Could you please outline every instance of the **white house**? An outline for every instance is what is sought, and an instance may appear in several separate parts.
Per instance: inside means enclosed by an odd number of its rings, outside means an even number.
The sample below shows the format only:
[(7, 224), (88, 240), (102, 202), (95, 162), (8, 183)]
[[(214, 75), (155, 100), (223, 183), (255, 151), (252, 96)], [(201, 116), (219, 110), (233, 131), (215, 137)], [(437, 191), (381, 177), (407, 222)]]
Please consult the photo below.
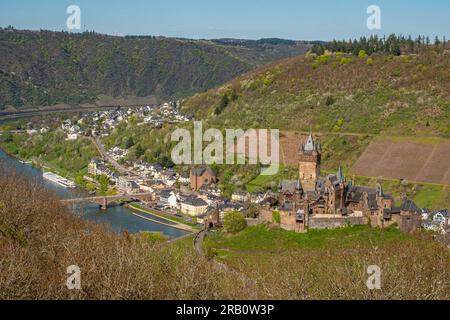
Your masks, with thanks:
[(78, 139), (78, 134), (74, 133), (70, 133), (72, 134), (68, 134), (66, 139), (64, 140), (69, 141), (73, 141)]

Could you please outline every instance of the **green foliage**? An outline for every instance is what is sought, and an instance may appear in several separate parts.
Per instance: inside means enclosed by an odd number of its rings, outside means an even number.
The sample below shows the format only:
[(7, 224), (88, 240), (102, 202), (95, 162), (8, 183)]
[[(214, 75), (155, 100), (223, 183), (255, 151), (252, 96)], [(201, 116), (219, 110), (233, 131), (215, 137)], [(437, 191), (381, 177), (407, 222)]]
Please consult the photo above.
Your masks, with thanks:
[(327, 64), (325, 63), (329, 62), (331, 55), (326, 53), (321, 55), (317, 58), (317, 62), (320, 64)]
[(85, 175), (87, 172), (87, 166), (92, 158), (98, 156), (98, 151), (90, 140), (82, 137), (75, 141), (65, 141), (66, 135), (60, 131), (51, 130), (50, 132), (43, 134), (30, 135), (26, 134), (13, 134), (13, 141), (8, 143), (3, 141), (1, 147), (5, 149), (6, 151), (23, 159), (34, 160), (40, 164), (50, 167), (56, 170), (63, 175), (66, 175), (74, 179), (80, 175)]
[(365, 50), (360, 50), (358, 56), (359, 58), (364, 59), (368, 56)]
[(135, 143), (132, 136), (131, 136), (127, 138), (124, 147), (125, 145), (125, 149), (129, 149), (135, 145)]
[(229, 105), (231, 103), (238, 99), (238, 96), (235, 89), (233, 88), (227, 88), (225, 92), (221, 95), (221, 98), (219, 104), (214, 111), (215, 115), (220, 115)]
[[(359, 40), (347, 41), (346, 40), (340, 41), (334, 40), (327, 43), (317, 43), (312, 47), (311, 52), (321, 56), (325, 51), (350, 53), (364, 59), (367, 55), (371, 55), (374, 53), (383, 53), (398, 56), (403, 53), (418, 53), (430, 47), (430, 41), (428, 36), (426, 40), (420, 36), (413, 40), (411, 36), (407, 38), (403, 36), (396, 36), (395, 34), (391, 34), (388, 38), (381, 38), (376, 35), (373, 35), (368, 38), (362, 36)], [(436, 37), (435, 44), (435, 49), (440, 51), (440, 41), (438, 37)]]
[(137, 158), (138, 158), (142, 157), (145, 153), (145, 149), (139, 144), (138, 144), (135, 149), (135, 153)]
[(98, 179), (100, 186), (99, 190), (100, 194), (100, 195), (105, 196), (107, 195), (109, 187), (109, 179), (108, 177), (104, 175), (100, 175), (98, 178)]
[(237, 233), (245, 229), (247, 225), (246, 221), (242, 213), (240, 212), (234, 211), (236, 212), (230, 212), (225, 214), (224, 221), (224, 227), (227, 233)]
[(346, 57), (342, 57), (340, 61), (340, 65), (349, 65), (347, 64), (351, 63), (351, 59)]
[(278, 224), (282, 223), (281, 222), (281, 216), (279, 211), (273, 211), (272, 216), (273, 222), (277, 223)]
[(374, 62), (372, 57), (369, 57), (366, 62), (366, 63), (368, 66), (372, 66)]
[(229, 100), (228, 95), (225, 94), (223, 95), (222, 96), (219, 104), (215, 110), (215, 114), (218, 115), (220, 115), (228, 105), (229, 104)]
[(330, 96), (327, 96), (325, 103), (326, 106), (330, 106), (334, 104), (335, 102), (335, 100), (333, 96), (329, 95)]
[(9, 143), (13, 142), (13, 135), (11, 133), (7, 132), (8, 133), (4, 133), (2, 137), (2, 139), (5, 143)]
[[(113, 98), (130, 97), (130, 103), (134, 105), (133, 96), (144, 97), (153, 95), (157, 98), (168, 99), (186, 97), (222, 84), (258, 66), (280, 59), (304, 53), (307, 49), (307, 45), (288, 42), (282, 42), (277, 45), (248, 41), (243, 41), (240, 45), (200, 40), (186, 40), (157, 37), (114, 37), (93, 33), (72, 34), (64, 32), (34, 32), (0, 29), (0, 54), (5, 68), (0, 75), (0, 111), (10, 105), (17, 108), (28, 106), (47, 106), (62, 103), (70, 104), (95, 103), (101, 94)], [(14, 65), (21, 65), (18, 69)]]

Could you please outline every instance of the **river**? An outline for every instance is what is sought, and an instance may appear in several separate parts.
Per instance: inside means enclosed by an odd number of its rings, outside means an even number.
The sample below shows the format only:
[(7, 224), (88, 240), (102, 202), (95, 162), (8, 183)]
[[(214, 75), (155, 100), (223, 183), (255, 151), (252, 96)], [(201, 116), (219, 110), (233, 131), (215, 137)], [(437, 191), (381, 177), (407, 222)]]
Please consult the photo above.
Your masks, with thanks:
[[(100, 209), (98, 205), (90, 203), (83, 203), (72, 207), (75, 214), (80, 215), (83, 219), (101, 224), (107, 224), (117, 232), (121, 232), (126, 231), (130, 233), (137, 233), (145, 231), (154, 232), (160, 232), (170, 238), (177, 238), (186, 235), (188, 232), (146, 220), (132, 214), (133, 210), (119, 205), (113, 206), (109, 206), (106, 211)], [(19, 174), (25, 175), (42, 183), (44, 187), (52, 190), (62, 199), (67, 199), (83, 197), (88, 195), (87, 191), (80, 189), (66, 189), (58, 185), (46, 180), (42, 176), (42, 171), (29, 165), (23, 164), (17, 159), (8, 155), (0, 148), (0, 165), (5, 166), (10, 170), (14, 170)], [(151, 216), (151, 218), (158, 221), (158, 217)], [(164, 223), (168, 223), (165, 219)]]

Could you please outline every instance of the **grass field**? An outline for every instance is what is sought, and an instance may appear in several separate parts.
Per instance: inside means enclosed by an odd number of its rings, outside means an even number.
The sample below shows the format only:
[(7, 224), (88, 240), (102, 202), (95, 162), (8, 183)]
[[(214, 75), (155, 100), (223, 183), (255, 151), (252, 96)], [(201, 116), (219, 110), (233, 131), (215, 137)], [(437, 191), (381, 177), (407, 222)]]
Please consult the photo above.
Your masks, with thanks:
[[(362, 226), (330, 230), (311, 230), (305, 234), (299, 234), (278, 229), (271, 229), (266, 226), (248, 227), (239, 234), (231, 235), (220, 232), (209, 237), (205, 242), (206, 251), (212, 257), (230, 266), (256, 283), (258, 299), (437, 299), (450, 299), (447, 280), (450, 275), (448, 267), (450, 260), (450, 253), (445, 246), (434, 242), (429, 234), (423, 233), (412, 235), (403, 234), (394, 227), (383, 230)], [(382, 273), (381, 281), (382, 285), (381, 290), (371, 291), (365, 286), (368, 278), (367, 268), (372, 265), (380, 266)]]

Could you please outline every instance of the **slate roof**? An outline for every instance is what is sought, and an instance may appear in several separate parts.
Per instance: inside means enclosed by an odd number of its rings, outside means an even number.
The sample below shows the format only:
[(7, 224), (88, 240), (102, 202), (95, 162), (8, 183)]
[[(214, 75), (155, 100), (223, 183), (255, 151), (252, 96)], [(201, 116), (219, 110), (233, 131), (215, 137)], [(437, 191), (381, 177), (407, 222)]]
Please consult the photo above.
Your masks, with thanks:
[(193, 196), (189, 197), (186, 197), (188, 198), (184, 199), (183, 203), (186, 204), (193, 206), (200, 207), (204, 206), (208, 206), (208, 205), (203, 199)]
[(378, 209), (378, 205), (376, 199), (376, 193), (369, 193), (368, 196), (368, 205), (370, 210), (376, 210)]
[(208, 172), (213, 176), (215, 176), (216, 175), (214, 171), (211, 168), (207, 167), (196, 167), (198, 168), (194, 168), (191, 170), (191, 174), (194, 176), (200, 177), (201, 176), (206, 172)]
[(161, 190), (159, 193), (159, 196), (163, 198), (168, 198), (172, 195), (170, 194), (175, 190), (169, 189), (163, 189), (165, 190)]
[(316, 182), (316, 190), (319, 192), (323, 192), (321, 193), (325, 192), (325, 179), (321, 177), (319, 177)]
[(281, 211), (293, 211), (294, 207), (294, 204), (290, 201), (286, 201), (283, 206), (282, 205)]
[(294, 181), (296, 180), (284, 180), (286, 181), (282, 181), (280, 185), (280, 192), (283, 193), (288, 192), (292, 194), (297, 193), (295, 192), (300, 191), (302, 190), (302, 186), (300, 180)]
[(413, 200), (407, 199), (402, 204), (400, 208), (401, 208), (401, 211), (410, 212), (419, 212), (421, 211), (419, 207), (415, 204)]

